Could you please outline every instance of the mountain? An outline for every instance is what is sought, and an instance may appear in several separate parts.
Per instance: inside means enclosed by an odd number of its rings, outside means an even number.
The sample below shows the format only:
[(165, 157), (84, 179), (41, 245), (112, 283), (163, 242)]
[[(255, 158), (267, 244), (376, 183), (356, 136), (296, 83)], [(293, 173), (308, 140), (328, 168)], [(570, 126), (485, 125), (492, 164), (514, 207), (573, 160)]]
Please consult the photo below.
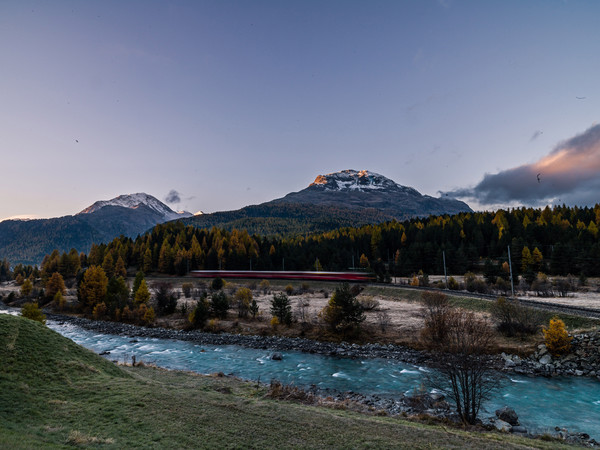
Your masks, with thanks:
[(414, 188), (403, 186), (381, 175), (366, 171), (345, 170), (325, 175), (320, 175), (305, 189), (259, 205), (248, 206), (238, 210), (205, 214), (181, 220), (186, 224), (207, 228), (214, 226), (229, 229), (246, 229), (251, 233), (270, 235), (301, 234), (311, 232), (323, 232), (341, 227), (358, 226), (396, 219), (401, 221), (415, 217), (422, 217), (473, 211), (466, 203), (448, 198), (436, 198), (421, 194)]
[(88, 253), (92, 243), (105, 243), (121, 235), (133, 237), (143, 233), (157, 224), (179, 218), (190, 217), (190, 212), (177, 213), (151, 195), (140, 193), (128, 195), (122, 195), (110, 200), (96, 202), (75, 215), (49, 219), (21, 220), (7, 220), (0, 222), (0, 259), (6, 258), (13, 264), (21, 263), (30, 264), (40, 264), (44, 256), (56, 249), (67, 252), (72, 248)]
[(314, 182), (304, 189), (298, 192), (291, 193), (282, 198), (272, 201), (276, 203), (306, 203), (311, 204), (344, 207), (355, 209), (370, 208), (376, 209), (399, 220), (432, 215), (455, 214), (461, 212), (472, 212), (471, 208), (464, 202), (449, 198), (435, 198), (427, 195), (423, 195), (413, 188), (401, 185), (382, 175), (367, 171), (343, 170), (343, 171), (317, 176)]
[(108, 206), (115, 206), (127, 208), (135, 210), (139, 208), (147, 208), (162, 217), (162, 221), (166, 221), (192, 216), (190, 212), (175, 212), (166, 205), (154, 197), (144, 193), (135, 193), (137, 194), (121, 195), (110, 200), (104, 200), (98, 201), (83, 210), (79, 214), (90, 214), (99, 211)]

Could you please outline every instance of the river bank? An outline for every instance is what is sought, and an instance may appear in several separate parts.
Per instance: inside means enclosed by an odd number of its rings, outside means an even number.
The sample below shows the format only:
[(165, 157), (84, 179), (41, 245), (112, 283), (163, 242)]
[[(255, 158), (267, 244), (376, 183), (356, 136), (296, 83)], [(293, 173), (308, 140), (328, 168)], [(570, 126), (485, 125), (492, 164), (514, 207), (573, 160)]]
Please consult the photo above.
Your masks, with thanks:
[[(148, 338), (166, 339), (192, 342), (201, 345), (214, 345), (223, 346), (232, 345), (267, 350), (272, 359), (276, 351), (296, 351), (351, 359), (380, 358), (426, 366), (432, 360), (429, 355), (413, 350), (390, 345), (371, 344), (362, 346), (346, 344), (321, 343), (299, 338), (287, 338), (206, 333), (195, 331), (184, 331), (160, 328), (148, 328), (112, 322), (98, 322), (78, 317), (48, 314), (48, 319), (54, 322), (69, 324), (98, 333), (120, 335), (135, 343), (140, 338), (140, 345)], [(304, 399), (311, 395), (318, 400), (318, 404), (329, 404), (335, 408), (338, 406), (346, 408), (349, 403), (355, 405), (356, 410), (372, 414), (407, 417), (451, 423), (459, 423), (459, 418), (452, 407), (440, 393), (417, 390), (395, 395), (366, 394), (349, 390), (323, 389), (314, 385), (303, 389), (305, 393), (299, 395)], [(546, 428), (533, 432), (519, 425), (511, 425), (495, 416), (488, 413), (482, 415), (484, 428), (496, 428), (503, 431), (530, 437), (535, 437), (544, 434), (572, 443), (593, 446), (597, 443), (584, 432), (570, 432), (563, 428)], [(561, 420), (552, 420), (551, 424), (560, 424)], [(297, 394), (301, 390), (292, 387)], [(288, 359), (284, 352), (283, 359)], [(502, 363), (506, 360), (499, 358)], [(511, 401), (507, 399), (509, 406)]]

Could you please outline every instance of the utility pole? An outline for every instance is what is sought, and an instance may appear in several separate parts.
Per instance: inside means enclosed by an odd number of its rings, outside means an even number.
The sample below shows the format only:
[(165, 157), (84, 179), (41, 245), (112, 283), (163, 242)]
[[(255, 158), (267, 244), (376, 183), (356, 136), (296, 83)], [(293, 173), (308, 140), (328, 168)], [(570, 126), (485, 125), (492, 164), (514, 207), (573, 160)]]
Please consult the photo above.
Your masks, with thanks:
[(352, 270), (356, 269), (355, 268), (354, 261), (354, 254), (352, 254)]
[(282, 271), (285, 271), (285, 262), (283, 257), (282, 260)]
[(443, 261), (444, 271), (445, 283), (446, 289), (448, 289), (447, 272), (446, 267), (445, 250), (443, 252)]
[(252, 260), (251, 259), (249, 260), (250, 266), (250, 271), (252, 271)]
[(514, 291), (514, 285), (512, 267), (510, 249), (510, 245), (507, 247), (508, 249), (509, 269), (510, 273), (511, 289), (512, 297), (514, 297), (515, 296)]

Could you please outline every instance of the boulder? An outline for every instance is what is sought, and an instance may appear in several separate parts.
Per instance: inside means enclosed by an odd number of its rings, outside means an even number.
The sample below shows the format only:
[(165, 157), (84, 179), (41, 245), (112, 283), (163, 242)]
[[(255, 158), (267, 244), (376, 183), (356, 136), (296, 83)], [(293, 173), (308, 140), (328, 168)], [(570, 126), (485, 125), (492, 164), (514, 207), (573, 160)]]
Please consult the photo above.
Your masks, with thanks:
[(283, 358), (282, 354), (278, 352), (274, 352), (271, 357), (272, 361), (273, 360), (279, 361), (283, 359)]
[(511, 407), (505, 406), (495, 412), (498, 419), (508, 423), (512, 426), (513, 425), (519, 425), (518, 417), (515, 411)]
[(552, 362), (552, 358), (550, 354), (546, 353), (539, 359), (540, 364), (545, 365), (549, 364)]
[(511, 431), (512, 427), (509, 423), (504, 421), (500, 419), (496, 419), (494, 422), (494, 427), (495, 425), (496, 429), (502, 432), (506, 432), (507, 433)]

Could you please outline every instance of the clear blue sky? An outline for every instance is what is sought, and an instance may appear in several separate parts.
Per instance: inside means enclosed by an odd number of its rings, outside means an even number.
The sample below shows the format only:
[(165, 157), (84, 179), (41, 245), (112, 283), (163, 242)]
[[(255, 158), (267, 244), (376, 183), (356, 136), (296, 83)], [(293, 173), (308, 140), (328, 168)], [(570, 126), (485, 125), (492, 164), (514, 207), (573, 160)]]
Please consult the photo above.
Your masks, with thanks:
[[(181, 202), (169, 204), (175, 209), (211, 212), (264, 202), (306, 187), (318, 175), (345, 169), (369, 169), (432, 196), (450, 190), (478, 209), (501, 205), (557, 202), (590, 203), (600, 171), (600, 145), (595, 139), (600, 112), (600, 1), (463, 1), (459, 0), (387, 1), (249, 1), (49, 1), (5, 0), (0, 3), (0, 218), (18, 215), (50, 217), (76, 213), (93, 202), (126, 193), (146, 192), (164, 201), (170, 190), (178, 191)], [(536, 175), (552, 155), (573, 143), (566, 152), (586, 152), (586, 186), (572, 163), (546, 170), (538, 183)], [(511, 175), (518, 174), (528, 195), (502, 190), (502, 182), (516, 187)], [(567, 171), (574, 187), (549, 177)], [(577, 144), (589, 137), (583, 151)]]

